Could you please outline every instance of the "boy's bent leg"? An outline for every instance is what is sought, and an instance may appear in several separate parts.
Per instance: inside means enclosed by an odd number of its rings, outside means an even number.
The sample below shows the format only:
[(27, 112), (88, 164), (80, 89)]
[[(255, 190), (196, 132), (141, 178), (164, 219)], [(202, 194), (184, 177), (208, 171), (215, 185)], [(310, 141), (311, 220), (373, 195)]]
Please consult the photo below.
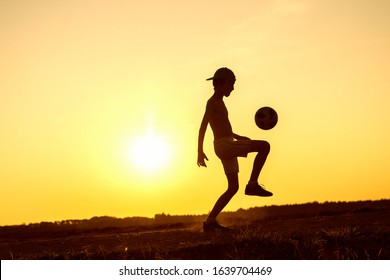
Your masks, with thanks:
[(259, 153), (256, 156), (254, 161), (250, 179), (251, 182), (257, 182), (260, 173), (263, 167), (268, 155), (270, 151), (270, 145), (268, 142), (259, 140), (252, 140), (250, 144), (249, 152), (255, 152)]
[(265, 197), (274, 195), (272, 193), (266, 190), (258, 184), (258, 178), (270, 151), (270, 146), (268, 142), (259, 140), (252, 140), (251, 142), (249, 152), (257, 152), (257, 154), (254, 161), (250, 179), (245, 191), (245, 194), (250, 195), (263, 196)]

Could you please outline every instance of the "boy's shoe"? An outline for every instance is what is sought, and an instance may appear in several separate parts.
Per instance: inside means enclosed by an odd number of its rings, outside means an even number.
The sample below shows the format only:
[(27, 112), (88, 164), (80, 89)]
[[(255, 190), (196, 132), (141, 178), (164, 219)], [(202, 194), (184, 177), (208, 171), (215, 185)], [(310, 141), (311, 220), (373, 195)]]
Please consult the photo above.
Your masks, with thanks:
[(204, 232), (208, 232), (206, 233), (213, 232), (219, 232), (224, 231), (224, 232), (228, 231), (232, 231), (229, 228), (221, 225), (215, 220), (216, 221), (210, 222), (204, 222), (203, 224), (203, 228)]
[(268, 197), (273, 195), (273, 193), (268, 191), (264, 189), (265, 188), (257, 183), (248, 183), (245, 190), (245, 194), (248, 195), (253, 196), (257, 196)]

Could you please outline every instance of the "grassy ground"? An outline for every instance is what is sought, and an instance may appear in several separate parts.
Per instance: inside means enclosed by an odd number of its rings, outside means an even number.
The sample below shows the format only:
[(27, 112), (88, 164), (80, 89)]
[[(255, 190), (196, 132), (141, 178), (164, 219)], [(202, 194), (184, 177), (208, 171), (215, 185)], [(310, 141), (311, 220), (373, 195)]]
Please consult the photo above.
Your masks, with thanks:
[(371, 209), (367, 208), (348, 213), (306, 217), (293, 217), (289, 216), (273, 217), (246, 223), (241, 220), (236, 223), (231, 220), (225, 222), (235, 230), (231, 233), (204, 234), (201, 229), (201, 223), (189, 224), (178, 223), (159, 227), (145, 227), (141, 230), (136, 231), (124, 228), (106, 228), (101, 230), (70, 234), (62, 236), (23, 238), (9, 238), (0, 240), (0, 259), (7, 259), (156, 259), (276, 259), (280, 260), (301, 259), (308, 259), (312, 260), (321, 259), (390, 259), (390, 209)]

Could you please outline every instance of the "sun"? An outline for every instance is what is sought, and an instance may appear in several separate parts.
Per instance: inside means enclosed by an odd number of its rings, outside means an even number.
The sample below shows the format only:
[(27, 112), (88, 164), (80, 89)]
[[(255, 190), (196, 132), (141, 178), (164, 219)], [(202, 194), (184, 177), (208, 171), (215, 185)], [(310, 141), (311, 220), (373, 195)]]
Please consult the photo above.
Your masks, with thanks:
[(132, 162), (135, 167), (141, 171), (148, 173), (156, 172), (162, 169), (167, 165), (170, 160), (172, 152), (171, 147), (168, 141), (163, 137), (150, 130), (143, 135), (134, 138), (129, 151), (129, 158)]

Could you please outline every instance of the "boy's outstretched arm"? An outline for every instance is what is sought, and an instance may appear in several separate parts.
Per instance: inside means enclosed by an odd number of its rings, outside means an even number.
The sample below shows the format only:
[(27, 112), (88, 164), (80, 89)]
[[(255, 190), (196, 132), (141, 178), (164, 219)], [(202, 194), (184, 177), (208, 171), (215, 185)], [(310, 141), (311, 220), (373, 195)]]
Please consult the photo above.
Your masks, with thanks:
[(204, 138), (207, 127), (209, 120), (208, 121), (208, 116), (207, 109), (202, 120), (201, 125), (199, 130), (198, 141), (198, 154), (197, 163), (199, 167), (202, 166), (207, 167), (206, 162), (205, 164), (205, 159), (208, 160), (208, 159), (204, 152), (203, 151), (203, 146)]

